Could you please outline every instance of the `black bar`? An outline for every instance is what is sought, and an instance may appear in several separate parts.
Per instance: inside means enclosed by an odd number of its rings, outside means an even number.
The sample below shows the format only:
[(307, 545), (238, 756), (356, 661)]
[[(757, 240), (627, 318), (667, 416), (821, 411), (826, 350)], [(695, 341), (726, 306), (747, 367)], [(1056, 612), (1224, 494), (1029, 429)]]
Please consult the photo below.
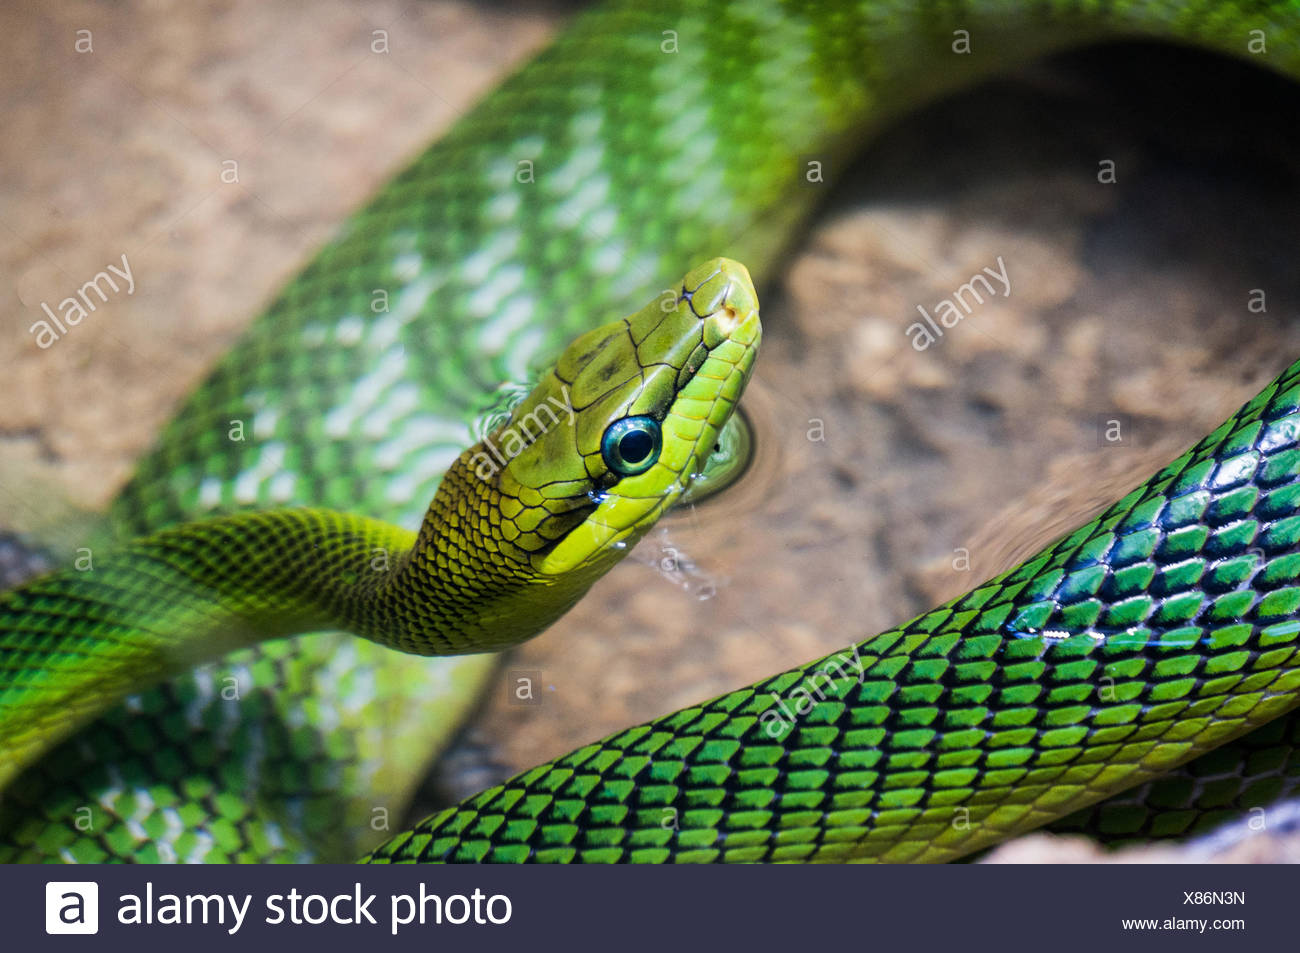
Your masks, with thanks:
[[(302, 943), (315, 951), (384, 949), (513, 951), (534, 948), (670, 951), (709, 949), (734, 953), (745, 943), (756, 950), (820, 951), (933, 950), (1060, 951), (1291, 948), (1295, 935), (1297, 874), (1287, 867), (1212, 866), (685, 867), (659, 868), (355, 867), (333, 865), (289, 867), (0, 867), (0, 949), (89, 949), (193, 951), (287, 949)], [(76, 888), (47, 888), (47, 882), (96, 882), (99, 926), (94, 937), (47, 935), (47, 912), (75, 921), (79, 912)], [(352, 919), (359, 898), (375, 924), (291, 923), (293, 890), (300, 896), (344, 897), (332, 905), (339, 919)], [(297, 900), (299, 920), (324, 916), (325, 900)], [(443, 923), (434, 922), (440, 905), (429, 899), (424, 926), (417, 921), (420, 889), (440, 898)], [(177, 926), (156, 921), (188, 906), (195, 922)], [(186, 902), (185, 896), (233, 895), (243, 923), (227, 901)], [(1124, 919), (1156, 920), (1159, 928), (1124, 929)], [(146, 915), (146, 896), (152, 893), (151, 923), (119, 923)], [(47, 889), (57, 897), (47, 910)]]

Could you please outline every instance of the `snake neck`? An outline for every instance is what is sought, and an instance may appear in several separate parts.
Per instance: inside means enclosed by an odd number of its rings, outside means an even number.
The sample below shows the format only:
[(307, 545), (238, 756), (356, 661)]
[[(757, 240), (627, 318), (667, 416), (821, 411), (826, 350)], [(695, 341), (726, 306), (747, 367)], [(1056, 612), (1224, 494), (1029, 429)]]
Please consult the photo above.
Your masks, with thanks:
[(579, 522), (595, 505), (571, 508), (560, 521), (529, 490), (517, 496), (504, 491), (499, 475), (483, 465), (493, 445), (491, 435), (463, 452), (447, 471), (425, 515), (413, 545), (392, 553), (378, 549), (370, 555), (375, 572), (343, 592), (337, 608), (339, 626), (411, 654), (448, 655), (502, 650), (537, 634), (566, 612), (602, 573), (601, 565), (555, 576), (539, 571), (533, 563), (550, 550), (566, 528)]
[(321, 509), (293, 508), (228, 515), (168, 528), (77, 566), (47, 574), (0, 596), (0, 787), (46, 750), (122, 697), (188, 668), (269, 638), (341, 628), (397, 649), (425, 656), (497, 650), (540, 631), (577, 600), (593, 580), (585, 572), (550, 578), (531, 568), (530, 555), (547, 547), (524, 506), (510, 503), (495, 481), (480, 479), (474, 472), (475, 445), (448, 470), (417, 534), (383, 521)]

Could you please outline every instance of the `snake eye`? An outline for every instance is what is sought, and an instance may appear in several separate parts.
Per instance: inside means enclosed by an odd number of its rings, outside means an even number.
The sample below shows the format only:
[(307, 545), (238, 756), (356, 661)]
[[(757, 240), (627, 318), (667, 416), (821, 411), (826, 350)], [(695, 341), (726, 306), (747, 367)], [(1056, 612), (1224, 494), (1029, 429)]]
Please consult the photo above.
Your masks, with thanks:
[(603, 458), (610, 470), (621, 476), (633, 476), (647, 471), (658, 459), (662, 446), (662, 437), (659, 423), (649, 416), (632, 416), (614, 422), (606, 430), (602, 438), (601, 449)]

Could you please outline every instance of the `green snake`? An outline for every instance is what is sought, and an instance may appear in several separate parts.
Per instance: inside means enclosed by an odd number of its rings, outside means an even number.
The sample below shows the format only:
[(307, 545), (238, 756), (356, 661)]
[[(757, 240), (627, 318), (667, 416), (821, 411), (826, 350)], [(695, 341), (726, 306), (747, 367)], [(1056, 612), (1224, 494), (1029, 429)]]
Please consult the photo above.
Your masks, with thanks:
[[(1300, 9), (1289, 3), (862, 3), (612, 4), (590, 11), (393, 180), (292, 282), (184, 406), (112, 507), (91, 550), (105, 554), (93, 576), (126, 603), (84, 592), (88, 574), (65, 568), (4, 597), (4, 693), (0, 719), (11, 780), (0, 808), (0, 855), (11, 860), (336, 859), (371, 850), (371, 861), (616, 861), (949, 860), (1166, 775), (1174, 785), (1128, 809), (1144, 833), (1180, 833), (1201, 814), (1189, 797), (1197, 756), (1251, 765), (1238, 776), (1262, 804), (1295, 780), (1250, 754), (1294, 740), (1300, 596), (1300, 364), (1291, 367), (1222, 426), (1093, 521), (1009, 572), (900, 627), (769, 679), (623, 732), (517, 776), (376, 846), (375, 814), (398, 808), (491, 666), (486, 660), (420, 660), (332, 632), (263, 643), (129, 697), (72, 735), (86, 684), (113, 698), (203, 656), (274, 635), (340, 625), (422, 650), (510, 644), (543, 628), (592, 582), (583, 569), (555, 591), (511, 579), (512, 608), (493, 606), (488, 553), (450, 542), (433, 556), (411, 531), (429, 497), (435, 527), (476, 516), (468, 423), (486, 409), (498, 382), (519, 379), (574, 336), (548, 381), (572, 381), (565, 362), (638, 377), (645, 356), (601, 368), (589, 329), (637, 303), (660, 315), (668, 276), (722, 253), (768, 275), (819, 195), (802, 180), (809, 158), (837, 169), (871, 130), (901, 111), (990, 72), (1087, 41), (1119, 36), (1162, 37), (1243, 56), (1265, 42), (1258, 63), (1300, 77)], [(611, 426), (678, 413), (670, 401), (707, 402), (694, 339), (670, 360), (673, 398), (652, 386), (647, 407), (597, 413), (562, 450), (543, 437), (518, 456), (538, 502), (548, 481), (583, 483), (580, 507), (518, 531), (550, 554), (583, 548), (590, 508), (632, 506), (601, 542), (633, 542), (704, 461), (686, 459), (596, 488)], [(400, 576), (432, 598), (385, 602), (381, 589)], [(650, 497), (619, 488), (658, 471), (671, 478)], [(703, 454), (723, 421), (682, 408), (709, 427), (688, 453)], [(188, 594), (174, 604), (148, 598), (156, 583)], [(230, 420), (249, 420), (253, 440), (230, 440)], [(671, 308), (685, 318), (696, 295), (670, 294)], [(611, 544), (593, 574), (626, 550)], [(514, 408), (514, 422), (552, 391)]]

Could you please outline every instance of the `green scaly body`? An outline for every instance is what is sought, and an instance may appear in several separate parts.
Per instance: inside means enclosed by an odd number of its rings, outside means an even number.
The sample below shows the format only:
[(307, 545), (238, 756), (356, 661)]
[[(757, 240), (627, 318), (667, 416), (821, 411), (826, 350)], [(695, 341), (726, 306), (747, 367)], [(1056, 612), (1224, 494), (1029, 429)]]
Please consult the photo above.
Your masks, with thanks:
[(52, 572), (0, 595), (0, 789), (125, 694), (232, 650), (277, 637), (336, 628), (415, 655), (448, 655), (504, 649), (540, 632), (576, 602), (686, 491), (705, 465), (748, 380), (761, 336), (755, 294), (744, 266), (715, 259), (687, 273), (670, 299), (658, 296), (638, 312), (580, 335), (492, 433), (460, 454), (447, 470), (416, 534), (380, 520), (322, 509), (282, 508), (179, 524), (110, 550), (97, 565)]
[(947, 861), (1037, 826), (1158, 775), (1300, 705), (1300, 368), (1299, 362), (1210, 436), (1096, 519), (1019, 567), (902, 626), (823, 659), (590, 745), (448, 809), (376, 850), (374, 860), (720, 862), (771, 861)]
[[(724, 253), (765, 274), (820, 193), (802, 186), (803, 161), (816, 157), (832, 170), (882, 121), (939, 93), (1045, 53), (1109, 36), (1164, 37), (1244, 56), (1255, 30), (1268, 40), (1259, 64), (1300, 77), (1300, 13), (1294, 3), (841, 3), (816, 6), (740, 1), (709, 4), (612, 4), (581, 16), (553, 47), (496, 92), (392, 182), (282, 294), (170, 425), (111, 511), (112, 530), (124, 537), (223, 510), (299, 502), (338, 507), (410, 525), (492, 390), (601, 316), (651, 295), (686, 262)], [(1262, 449), (1257, 441), (1294, 411), (1286, 377), (1251, 408), (1268, 426), (1240, 418), (1094, 524), (974, 594), (861, 646), (864, 681), (825, 699), (776, 739), (761, 719), (819, 663), (635, 730), (524, 775), (380, 848), (380, 859), (475, 857), (502, 859), (731, 859), (860, 856), (943, 859), (1032, 826), (1165, 770), (1291, 706), (1293, 532), (1286, 513), (1292, 448), (1277, 442), (1240, 483), (1211, 487), (1221, 463)], [(219, 702), (209, 669), (134, 700), (135, 717), (112, 714), (19, 779), (0, 811), (0, 828), (11, 858), (336, 857), (357, 845), (329, 832), (370, 832), (370, 811), (402, 798), (436, 742), (421, 697), (441, 679), (467, 687), (481, 671), (449, 674), (329, 635), (246, 652), (229, 662), (258, 687), (235, 706)], [(1146, 808), (1148, 831), (1190, 825), (1202, 812), (1185, 797)], [(1275, 762), (1242, 782), (1243, 798), (1279, 792), (1295, 781)], [(328, 687), (356, 709), (388, 698), (388, 711), (327, 718), (313, 692)], [(235, 445), (225, 438), (232, 417), (250, 421), (253, 440)], [(100, 823), (89, 833), (73, 824), (76, 806), (91, 803)], [(1037, 630), (1104, 631), (1045, 646)], [(969, 31), (972, 53), (954, 53), (953, 30)], [(390, 310), (371, 310), (375, 288), (390, 291)], [(967, 833), (949, 821), (961, 806), (971, 810)], [(1101, 677), (1115, 678), (1115, 698), (1097, 696)], [(537, 170), (528, 184), (516, 177), (524, 160)]]

